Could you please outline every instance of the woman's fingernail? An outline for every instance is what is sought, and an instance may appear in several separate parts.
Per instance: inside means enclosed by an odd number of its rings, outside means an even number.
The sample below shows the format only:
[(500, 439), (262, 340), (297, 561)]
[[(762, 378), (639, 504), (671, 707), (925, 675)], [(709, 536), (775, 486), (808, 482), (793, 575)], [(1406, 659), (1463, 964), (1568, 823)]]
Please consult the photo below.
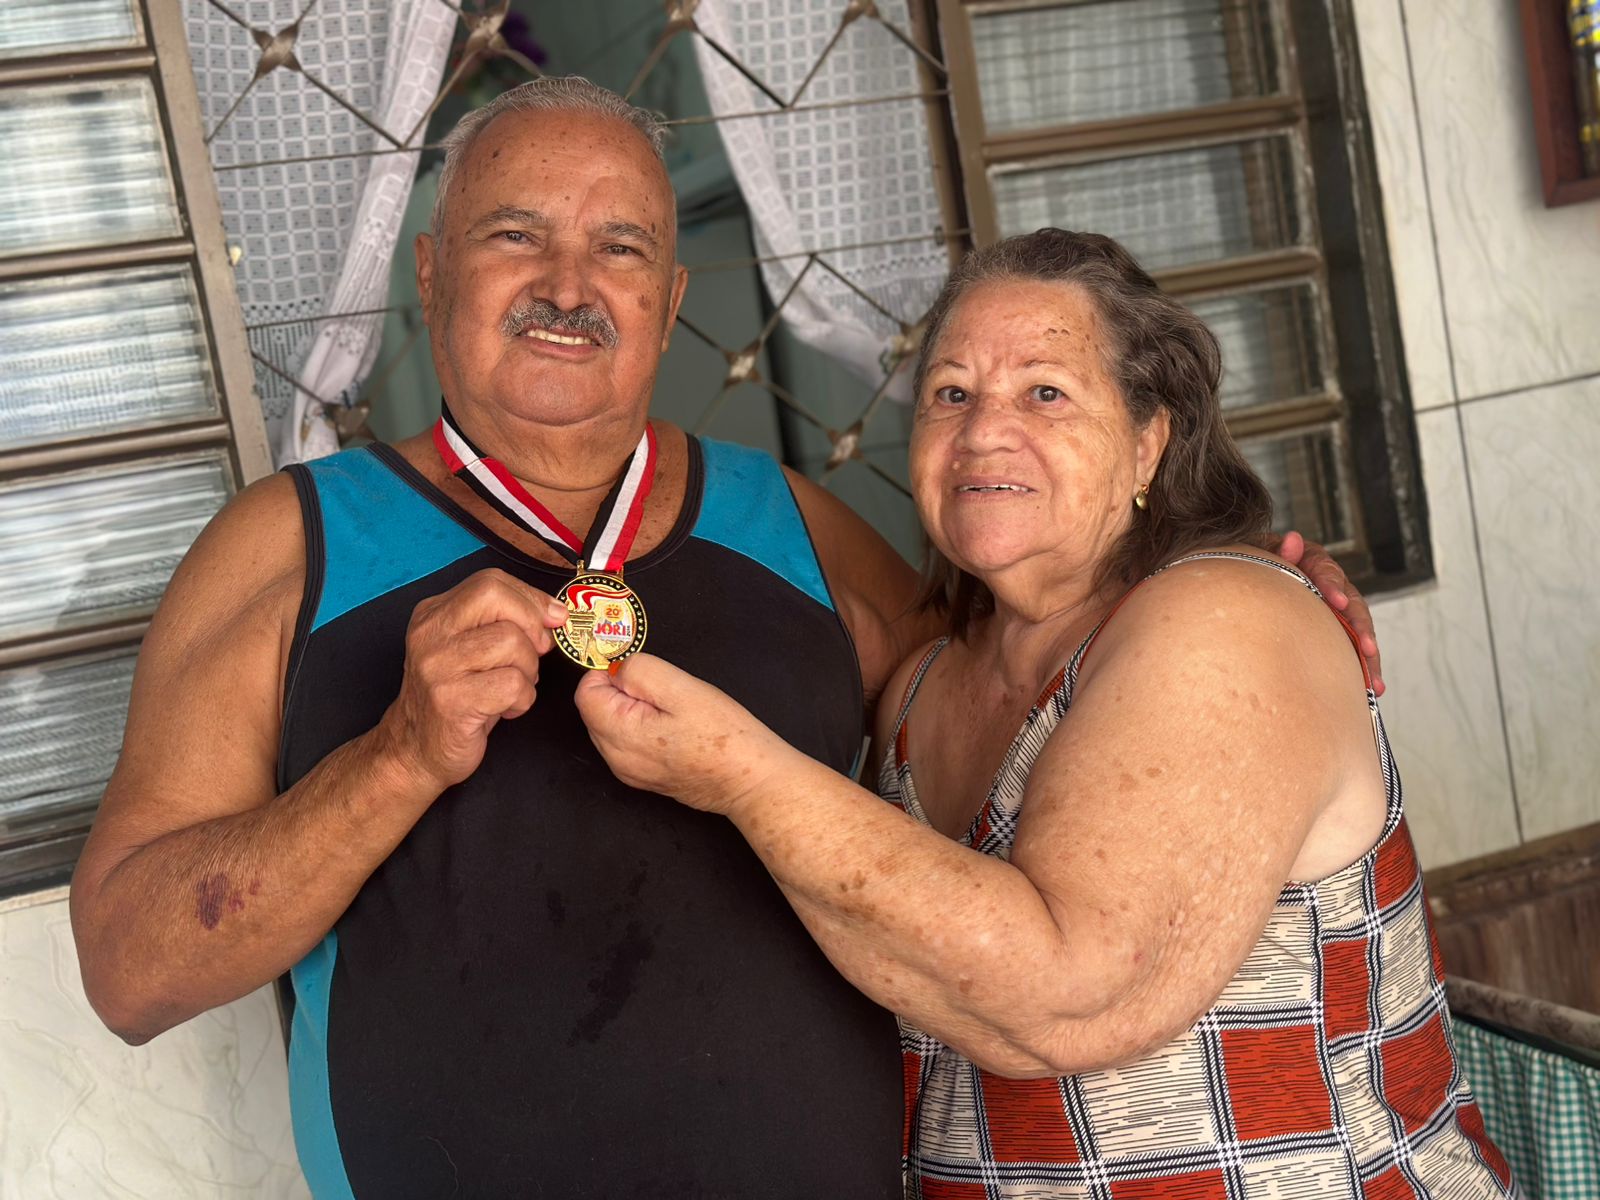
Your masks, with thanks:
[(620, 670), (620, 662), (613, 660), (608, 663), (606, 668), (609, 675), (615, 676)]

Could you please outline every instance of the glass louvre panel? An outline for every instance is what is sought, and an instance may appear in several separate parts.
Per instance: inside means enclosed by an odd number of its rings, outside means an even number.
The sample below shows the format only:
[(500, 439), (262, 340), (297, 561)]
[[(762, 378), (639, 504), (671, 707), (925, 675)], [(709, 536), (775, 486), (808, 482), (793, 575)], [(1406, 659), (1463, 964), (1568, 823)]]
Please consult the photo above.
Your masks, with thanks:
[(0, 284), (0, 449), (216, 414), (218, 405), (198, 294), (187, 266), (156, 266)]
[(1099, 2), (972, 14), (971, 28), (986, 130), (990, 135), (1042, 127), (1158, 113), (1280, 93), (1281, 85), (1271, 0), (1103, 0)]
[(1296, 155), (1288, 136), (1272, 135), (1239, 141), (1075, 164), (992, 172), (992, 186), (1002, 237), (1050, 226), (1105, 233), (1123, 243), (1147, 270), (1159, 270), (1298, 246), (1308, 235), (1296, 190)]
[(0, 59), (30, 57), (47, 53), (73, 53), (138, 46), (143, 42), (141, 24), (133, 0), (4, 0), (0, 5)]
[(0, 672), (0, 726), (7, 734), (0, 742), (0, 874), (4, 874), (4, 853), (26, 843), (62, 836), (86, 828), (103, 792), (121, 746), (136, 656), (131, 650), (109, 657), (63, 661)]
[(1332, 548), (1349, 540), (1352, 534), (1345, 497), (1336, 429), (1332, 426), (1240, 441), (1240, 450), (1271, 493), (1274, 501), (1274, 529), (1279, 533), (1297, 529), (1308, 539)]
[(0, 540), (0, 578), (7, 582), (0, 594), (0, 638), (9, 639), (143, 615), (152, 611), (175, 567), (201, 529), (229, 496), (229, 476), (221, 452), (198, 458), (151, 460), (33, 480), (0, 488), (0, 510), (6, 515)]
[(147, 79), (142, 77), (0, 90), (0, 146), (5, 147), (5, 170), (0, 175), (0, 257), (179, 236), (182, 229), (153, 89)]
[(1330, 391), (1323, 364), (1321, 325), (1316, 295), (1310, 282), (1194, 299), (1188, 302), (1193, 312), (1206, 322), (1218, 339), (1222, 352), (1223, 372), (1220, 398), (1223, 409), (1247, 408)]

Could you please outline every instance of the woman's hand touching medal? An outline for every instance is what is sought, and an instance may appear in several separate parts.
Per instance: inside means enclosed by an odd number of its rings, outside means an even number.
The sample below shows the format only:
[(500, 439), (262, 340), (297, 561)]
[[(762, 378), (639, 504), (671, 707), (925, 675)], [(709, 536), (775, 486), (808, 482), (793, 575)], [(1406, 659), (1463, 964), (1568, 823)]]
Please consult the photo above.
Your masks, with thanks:
[(575, 702), (594, 743), (619, 779), (629, 786), (668, 795), (695, 809), (732, 816), (743, 803), (760, 793), (764, 782), (794, 750), (725, 693), (653, 655), (638, 653), (615, 663), (610, 671), (589, 671), (577, 686)]

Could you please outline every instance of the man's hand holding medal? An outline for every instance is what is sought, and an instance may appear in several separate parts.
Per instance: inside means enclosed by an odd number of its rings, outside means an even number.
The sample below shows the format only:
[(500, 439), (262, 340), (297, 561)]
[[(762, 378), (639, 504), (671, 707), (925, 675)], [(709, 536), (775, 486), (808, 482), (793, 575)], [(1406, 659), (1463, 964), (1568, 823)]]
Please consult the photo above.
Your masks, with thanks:
[(555, 645), (552, 631), (566, 623), (567, 605), (504, 572), (492, 569), (477, 573), (443, 594), (425, 599), (416, 606), (407, 631), (405, 669), (401, 690), (377, 729), (407, 769), (442, 790), (469, 777), (483, 759), (489, 734), (500, 720), (522, 716), (535, 704), (541, 657)]

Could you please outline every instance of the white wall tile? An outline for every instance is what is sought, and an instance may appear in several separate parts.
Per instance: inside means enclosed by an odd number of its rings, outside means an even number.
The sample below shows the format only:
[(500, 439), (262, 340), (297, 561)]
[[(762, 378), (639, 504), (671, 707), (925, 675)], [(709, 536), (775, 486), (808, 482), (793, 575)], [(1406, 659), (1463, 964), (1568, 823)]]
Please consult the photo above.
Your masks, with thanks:
[(1518, 844), (1518, 834), (1493, 671), (1456, 411), (1450, 408), (1419, 414), (1417, 421), (1424, 480), (1430, 508), (1436, 582), (1397, 597), (1376, 600), (1373, 607), (1388, 691), (1380, 702), (1399, 768), (1409, 818), (1424, 867), (1432, 868)]
[(1379, 182), (1406, 367), (1414, 408), (1420, 412), (1454, 402), (1444, 318), (1412, 84), (1399, 0), (1354, 0), (1353, 6)]
[(274, 1002), (266, 989), (185, 1024), (142, 1047), (128, 1047), (102, 1027), (83, 995), (65, 898), (0, 912), (0, 1122), (0, 1194), (37, 1200), (138, 1197), (279, 1200), (309, 1196), (296, 1161), (289, 1124), (285, 1055)]
[(1548, 384), (1600, 370), (1600, 337), (1596, 336), (1595, 304), (1600, 283), (1600, 216), (1592, 203), (1547, 210), (1543, 205), (1529, 91), (1517, 5), (1479, 0), (1401, 0), (1414, 72), (1458, 395), (1462, 399)]
[(1600, 577), (1594, 569), (1593, 548), (1600, 540), (1600, 379), (1591, 379), (1462, 406), (1491, 616), (1501, 669), (1506, 721), (1525, 836), (1532, 839), (1600, 820)]

